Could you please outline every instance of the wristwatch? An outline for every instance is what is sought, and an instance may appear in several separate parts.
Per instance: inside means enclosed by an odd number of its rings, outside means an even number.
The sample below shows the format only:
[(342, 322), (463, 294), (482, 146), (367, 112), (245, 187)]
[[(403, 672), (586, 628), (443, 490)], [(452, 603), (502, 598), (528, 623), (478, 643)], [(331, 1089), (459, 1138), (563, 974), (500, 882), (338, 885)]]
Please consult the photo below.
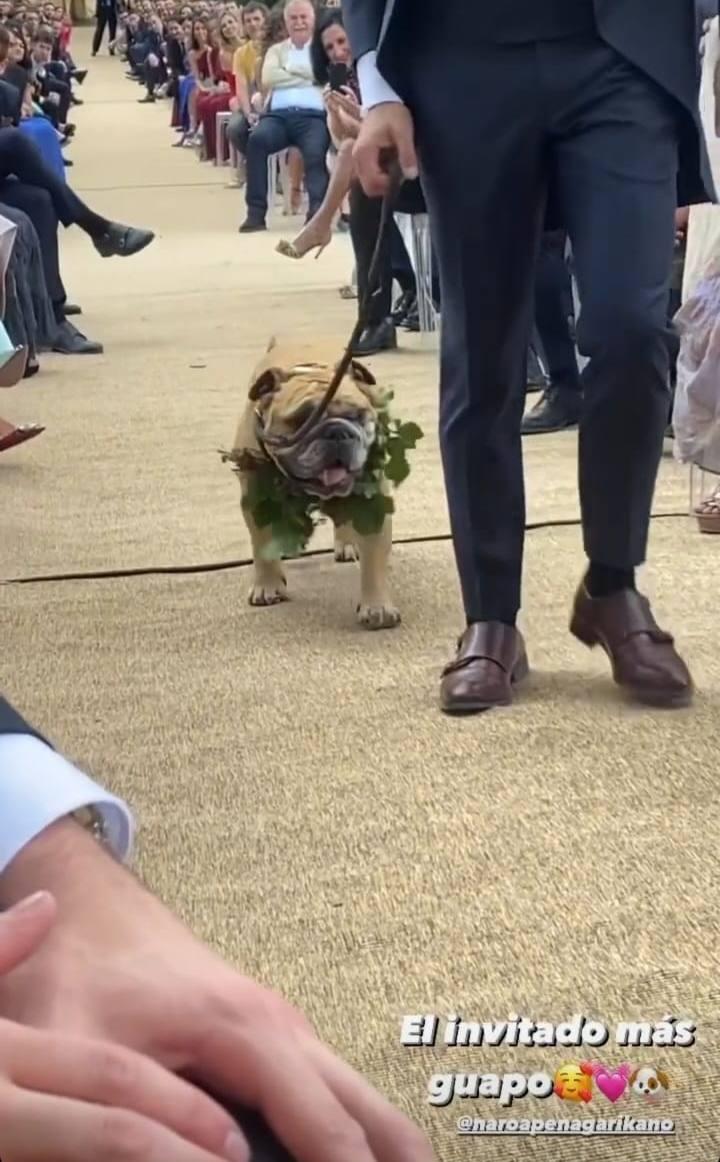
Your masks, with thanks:
[(108, 838), (107, 827), (102, 813), (95, 806), (87, 806), (70, 813), (70, 817), (85, 830), (91, 834), (97, 841), (107, 846), (109, 841)]

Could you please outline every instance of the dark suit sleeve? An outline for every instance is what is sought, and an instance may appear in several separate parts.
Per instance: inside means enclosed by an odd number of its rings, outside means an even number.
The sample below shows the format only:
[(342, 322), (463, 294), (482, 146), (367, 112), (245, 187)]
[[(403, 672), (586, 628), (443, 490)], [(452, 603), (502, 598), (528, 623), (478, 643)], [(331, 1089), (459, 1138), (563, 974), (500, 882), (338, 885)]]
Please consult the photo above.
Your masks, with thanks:
[(385, 10), (385, 0), (342, 0), (342, 9), (344, 21), (355, 61), (369, 51), (377, 49)]
[(26, 734), (36, 738), (43, 742), (47, 742), (37, 731), (26, 722), (16, 710), (12, 707), (10, 703), (0, 696), (0, 737), (4, 734)]

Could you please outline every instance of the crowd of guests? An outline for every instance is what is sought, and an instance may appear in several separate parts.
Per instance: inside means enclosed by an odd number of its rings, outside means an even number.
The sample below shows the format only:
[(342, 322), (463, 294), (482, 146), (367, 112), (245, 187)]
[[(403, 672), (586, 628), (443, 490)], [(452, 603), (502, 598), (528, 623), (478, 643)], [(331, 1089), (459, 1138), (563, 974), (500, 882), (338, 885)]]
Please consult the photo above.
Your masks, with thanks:
[[(70, 320), (82, 313), (80, 306), (69, 301), (61, 274), (59, 227), (79, 226), (102, 257), (135, 255), (154, 238), (153, 231), (124, 226), (97, 214), (73, 192), (66, 173), (72, 162), (65, 152), (75, 136), (75, 124), (68, 119), (71, 107), (83, 105), (77, 91), (88, 71), (77, 66), (71, 52), (72, 28), (62, 9), (51, 3), (17, 3), (0, 0), (0, 295), (3, 315), (0, 321), (0, 387), (10, 387), (39, 373), (41, 352), (49, 351), (68, 356), (102, 354), (103, 345), (83, 334)], [(42, 433), (41, 424), (20, 426), (0, 417), (0, 453)]]
[[(365, 305), (365, 327), (355, 350), (359, 356), (373, 355), (396, 348), (398, 328), (419, 331), (418, 289), (414, 268), (401, 233), (393, 222), (381, 248), (378, 291), (367, 301), (368, 278), (380, 224), (381, 203), (366, 196), (354, 174), (353, 146), (361, 121), (360, 96), (339, 3), (314, 4), (309, 0), (280, 0), (270, 7), (256, 0), (241, 6), (221, 0), (201, 0), (176, 6), (175, 0), (127, 0), (119, 12), (117, 0), (97, 0), (93, 56), (100, 51), (106, 33), (108, 51), (126, 61), (127, 76), (142, 87), (141, 103), (169, 100), (176, 147), (189, 150), (203, 163), (228, 160), (231, 150), (245, 204), (238, 230), (243, 234), (266, 231), (271, 168), (284, 183), (287, 213), (307, 215), (301, 231), (275, 246), (282, 256), (297, 261), (314, 252), (318, 258), (337, 232), (350, 232), (354, 256), (353, 276), (340, 293)], [(81, 310), (68, 301), (60, 272), (58, 225), (90, 223), (90, 236), (109, 225), (75, 200), (67, 184), (68, 153), (77, 128), (69, 118), (87, 73), (71, 57), (71, 24), (55, 4), (0, 2), (0, 216), (15, 229), (4, 280), (7, 363), (0, 371), (7, 379), (22, 362), (14, 353), (24, 349), (23, 375), (30, 377), (39, 369), (38, 353), (47, 348), (65, 354), (100, 354), (103, 345), (86, 337), (69, 320)], [(525, 436), (576, 427), (582, 406), (583, 379), (576, 352), (571, 274), (564, 234), (546, 234), (538, 261), (535, 331), (528, 358), (528, 390), (541, 393), (522, 423)], [(419, 182), (405, 182), (395, 209), (408, 214), (423, 214), (425, 206)], [(148, 243), (152, 234), (121, 229), (110, 251), (129, 255)], [(41, 428), (16, 429), (2, 420), (0, 450), (40, 433)], [(679, 263), (687, 217), (678, 213)], [(436, 311), (441, 307), (438, 285), (430, 288)], [(678, 306), (676, 293), (669, 305), (669, 318)], [(223, 132), (218, 134), (218, 114), (225, 114)]]
[[(144, 87), (143, 102), (153, 103), (164, 96), (172, 102), (171, 125), (177, 136), (175, 146), (191, 150), (203, 163), (239, 159), (238, 174), (245, 201), (240, 233), (258, 233), (267, 229), (269, 178), (276, 158), (285, 157), (281, 178), (289, 185), (285, 201), (290, 213), (306, 212), (306, 223), (294, 239), (283, 239), (276, 248), (286, 258), (298, 260), (313, 252), (318, 258), (337, 232), (350, 230), (355, 260), (354, 277), (342, 293), (363, 302), (380, 222), (380, 203), (367, 197), (354, 177), (352, 152), (361, 117), (360, 96), (353, 70), (353, 52), (344, 28), (339, 4), (316, 5), (307, 0), (282, 0), (271, 7), (254, 0), (243, 6), (208, 0), (176, 7), (171, 0), (129, 0), (122, 33), (129, 77)], [(564, 233), (546, 234), (538, 263), (535, 332), (528, 359), (528, 390), (541, 392), (522, 424), (525, 436), (575, 428), (582, 408), (583, 381), (576, 350), (571, 272)], [(413, 265), (399, 230), (393, 226), (381, 253), (379, 293), (373, 296), (366, 315), (366, 327), (357, 344), (357, 355), (372, 355), (396, 348), (398, 327), (419, 331), (418, 289)], [(424, 213), (425, 205), (418, 181), (403, 185), (396, 210), (411, 214)], [(438, 285), (429, 288), (436, 311), (441, 307)], [(227, 115), (223, 133), (217, 134), (219, 112)]]
[[(285, 256), (298, 261), (313, 252), (319, 255), (337, 232), (350, 232), (355, 259), (353, 276), (340, 294), (363, 302), (380, 220), (380, 204), (366, 197), (353, 175), (352, 146), (360, 125), (359, 93), (352, 69), (352, 48), (344, 32), (339, 4), (315, 5), (308, 0), (282, 0), (271, 7), (253, 0), (243, 6), (206, 0), (177, 7), (169, 0), (128, 0), (120, 37), (128, 77), (143, 88), (142, 103), (169, 99), (176, 147), (192, 151), (204, 164), (227, 160), (230, 151), (239, 159), (238, 180), (246, 201), (239, 228), (242, 235), (266, 230), (271, 167), (282, 157), (281, 178), (286, 184), (285, 199), (289, 214), (306, 213), (306, 225), (293, 240), (284, 240), (277, 249)], [(399, 229), (393, 224), (381, 253), (379, 294), (374, 295), (356, 351), (365, 356), (396, 348), (398, 327), (417, 332), (420, 328), (416, 281), (413, 265)], [(409, 213), (425, 211), (419, 182), (403, 190), (398, 210)], [(227, 114), (224, 134), (217, 134), (217, 114)]]

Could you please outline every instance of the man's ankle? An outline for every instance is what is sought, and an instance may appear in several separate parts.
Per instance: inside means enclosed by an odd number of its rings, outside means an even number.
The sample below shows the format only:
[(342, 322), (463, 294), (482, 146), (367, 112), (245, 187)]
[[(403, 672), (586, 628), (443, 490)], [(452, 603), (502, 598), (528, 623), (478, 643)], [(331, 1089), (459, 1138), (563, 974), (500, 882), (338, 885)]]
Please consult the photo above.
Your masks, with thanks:
[(598, 598), (609, 597), (618, 592), (635, 589), (635, 569), (625, 569), (603, 565), (595, 562), (590, 562), (585, 579), (585, 586), (591, 597)]

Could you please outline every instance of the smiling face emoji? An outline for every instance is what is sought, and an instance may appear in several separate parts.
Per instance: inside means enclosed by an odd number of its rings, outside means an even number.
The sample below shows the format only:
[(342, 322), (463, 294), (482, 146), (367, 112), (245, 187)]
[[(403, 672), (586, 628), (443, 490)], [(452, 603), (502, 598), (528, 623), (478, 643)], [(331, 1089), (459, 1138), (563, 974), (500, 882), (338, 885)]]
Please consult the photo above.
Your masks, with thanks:
[(592, 1097), (592, 1072), (589, 1066), (584, 1063), (569, 1063), (560, 1067), (555, 1074), (554, 1083), (554, 1093), (562, 1100), (577, 1102), (589, 1102)]

